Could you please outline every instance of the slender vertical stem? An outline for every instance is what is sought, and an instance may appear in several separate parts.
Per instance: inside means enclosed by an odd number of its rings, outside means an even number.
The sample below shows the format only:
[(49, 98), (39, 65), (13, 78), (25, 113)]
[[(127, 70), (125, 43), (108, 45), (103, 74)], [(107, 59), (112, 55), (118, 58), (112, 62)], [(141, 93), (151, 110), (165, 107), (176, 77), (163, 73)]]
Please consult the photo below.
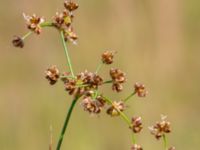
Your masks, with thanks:
[(68, 51), (66, 44), (66, 42), (64, 38), (64, 34), (63, 31), (60, 31), (62, 42), (64, 49), (67, 60), (67, 64), (70, 70), (72, 76), (74, 77), (74, 72), (73, 71), (71, 62)]
[(72, 102), (67, 114), (63, 127), (60, 135), (56, 150), (60, 150), (60, 146), (61, 147), (64, 135), (69, 122), (71, 115), (75, 105), (79, 98), (80, 97), (76, 97)]
[(132, 140), (133, 144), (136, 144), (135, 134), (133, 132), (132, 134)]
[(167, 145), (167, 139), (165, 134), (164, 133), (163, 138), (164, 146), (165, 150), (168, 150)]

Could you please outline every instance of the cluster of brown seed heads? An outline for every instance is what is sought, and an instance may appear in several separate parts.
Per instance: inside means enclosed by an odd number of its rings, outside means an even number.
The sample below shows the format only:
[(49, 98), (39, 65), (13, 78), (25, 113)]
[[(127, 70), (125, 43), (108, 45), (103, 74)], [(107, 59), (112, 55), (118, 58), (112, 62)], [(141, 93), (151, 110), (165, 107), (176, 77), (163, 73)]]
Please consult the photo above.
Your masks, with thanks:
[[(51, 65), (45, 72), (45, 77), (49, 82), (50, 86), (56, 84), (59, 79), (63, 82), (64, 88), (68, 94), (80, 99), (82, 99), (80, 103), (83, 108), (83, 110), (88, 112), (91, 114), (100, 114), (106, 108), (106, 113), (112, 117), (121, 116), (128, 124), (133, 134), (136, 134), (141, 132), (143, 128), (142, 119), (141, 117), (133, 117), (130, 121), (124, 113), (124, 111), (128, 108), (126, 103), (132, 96), (136, 95), (139, 97), (146, 97), (147, 93), (146, 89), (144, 84), (139, 83), (135, 83), (131, 92), (130, 96), (124, 99), (111, 101), (113, 100), (107, 98), (103, 92), (100, 92), (99, 87), (111, 84), (111, 88), (113, 91), (118, 93), (123, 91), (124, 84), (127, 80), (124, 72), (117, 68), (110, 68), (108, 74), (110, 75), (110, 79), (106, 80), (101, 76), (100, 76), (98, 71), (92, 72), (86, 70), (75, 75), (71, 74), (71, 72), (65, 72), (61, 73), (56, 65)], [(72, 24), (74, 19), (74, 11), (79, 7), (77, 3), (70, 1), (64, 1), (64, 9), (60, 12), (56, 12), (55, 16), (53, 16), (50, 22), (45, 21), (44, 17), (40, 17), (34, 14), (30, 16), (25, 14), (23, 14), (27, 27), (31, 32), (22, 37), (18, 36), (14, 36), (12, 42), (15, 47), (24, 48), (24, 39), (31, 33), (41, 34), (43, 27), (52, 27), (62, 32), (64, 37), (65, 42), (69, 41), (76, 44), (78, 37), (74, 31)], [(156, 123), (154, 126), (150, 127), (151, 133), (158, 139), (165, 136), (165, 134), (171, 132), (170, 123), (162, 117), (161, 121)], [(114, 61), (114, 55), (117, 53), (114, 51), (104, 51), (101, 56), (101, 65), (111, 65)], [(135, 142), (131, 148), (131, 150), (143, 150), (143, 148)], [(170, 150), (175, 150), (174, 146), (167, 149)]]

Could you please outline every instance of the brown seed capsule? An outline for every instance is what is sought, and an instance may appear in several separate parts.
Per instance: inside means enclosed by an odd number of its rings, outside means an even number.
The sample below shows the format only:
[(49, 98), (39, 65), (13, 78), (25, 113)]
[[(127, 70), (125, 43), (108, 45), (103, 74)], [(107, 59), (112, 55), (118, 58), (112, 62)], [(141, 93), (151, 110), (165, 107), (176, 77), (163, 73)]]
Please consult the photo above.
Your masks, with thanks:
[(92, 88), (97, 89), (98, 87), (98, 86), (102, 85), (103, 81), (103, 79), (98, 75), (94, 73), (90, 72), (89, 73), (86, 69), (86, 71), (82, 72), (78, 75), (77, 74), (77, 79), (81, 80), (82, 82), (82, 84), (87, 85), (88, 88)]
[(134, 133), (139, 133), (142, 129), (143, 128), (142, 125), (142, 121), (141, 117), (133, 117), (131, 123), (130, 129), (133, 130)]
[(27, 28), (34, 32), (38, 34), (40, 34), (42, 30), (41, 31), (41, 27), (40, 24), (44, 22), (44, 18), (40, 17), (39, 17), (34, 14), (31, 16), (23, 14), (25, 21), (26, 19)]
[(92, 114), (99, 114), (103, 108), (105, 104), (105, 100), (100, 96), (99, 96), (95, 99), (94, 99), (91, 97), (86, 96), (86, 98), (85, 96), (81, 104), (85, 111), (87, 111)]
[(119, 116), (120, 115), (119, 111), (124, 111), (126, 106), (125, 105), (123, 101), (117, 101), (119, 102), (115, 101), (114, 101), (112, 105), (113, 106), (110, 106), (107, 110), (107, 114), (113, 117), (115, 116)]
[(70, 41), (74, 44), (76, 44), (76, 40), (77, 42), (78, 37), (75, 32), (74, 32), (72, 27), (70, 27), (64, 30), (64, 35), (65, 41)]
[(131, 148), (131, 150), (143, 150), (143, 149), (140, 145), (134, 144)]
[(113, 90), (119, 92), (123, 90), (122, 82), (123, 84), (126, 80), (125, 75), (125, 73), (118, 69), (115, 69), (111, 68), (110, 71), (110, 75), (112, 79), (113, 83), (112, 88)]
[(53, 18), (53, 24), (56, 28), (61, 29), (63, 29), (70, 26), (72, 22), (73, 15), (71, 14), (66, 10), (65, 9), (62, 13), (58, 13), (58, 11), (56, 14)]
[(154, 135), (156, 139), (160, 139), (165, 133), (170, 133), (171, 131), (170, 122), (166, 121), (165, 122), (166, 116), (161, 116), (161, 121), (156, 123), (154, 126), (150, 127), (149, 127), (151, 134), (152, 134)]
[(105, 51), (102, 55), (102, 62), (105, 64), (112, 64), (113, 62), (113, 60), (115, 52), (113, 51)]
[(69, 12), (70, 10), (70, 12), (75, 10), (79, 7), (77, 3), (70, 1), (66, 1), (64, 2), (64, 6)]
[(123, 85), (119, 83), (113, 83), (112, 86), (112, 90), (117, 92), (121, 92), (123, 89)]
[(48, 79), (50, 84), (52, 85), (56, 83), (60, 75), (59, 71), (55, 65), (52, 66), (45, 71), (46, 77), (46, 79)]
[(22, 38), (18, 36), (14, 36), (13, 41), (12, 39), (13, 46), (23, 48), (24, 46), (24, 42)]
[(146, 89), (144, 85), (139, 83), (135, 83), (134, 87), (135, 89), (135, 93), (140, 97), (147, 97), (145, 96), (149, 93), (146, 91)]

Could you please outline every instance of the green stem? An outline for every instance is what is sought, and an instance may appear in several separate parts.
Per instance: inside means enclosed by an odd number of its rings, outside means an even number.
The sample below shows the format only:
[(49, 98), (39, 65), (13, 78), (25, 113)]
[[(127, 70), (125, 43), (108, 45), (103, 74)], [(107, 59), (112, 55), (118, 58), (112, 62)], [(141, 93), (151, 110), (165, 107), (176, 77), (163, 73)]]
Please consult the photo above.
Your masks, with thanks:
[(64, 34), (63, 31), (60, 31), (62, 42), (64, 49), (67, 60), (67, 63), (71, 73), (72, 77), (75, 77), (74, 74), (72, 67), (71, 62), (68, 51), (66, 44), (66, 42), (64, 38)]
[(167, 139), (165, 134), (164, 133), (163, 138), (164, 146), (165, 150), (168, 150), (167, 145)]
[(133, 132), (132, 134), (132, 140), (133, 144), (136, 144), (135, 134)]
[(24, 40), (33, 33), (31, 32), (33, 31), (29, 31), (29, 32), (25, 34), (22, 38), (22, 40)]
[(80, 97), (76, 97), (72, 102), (67, 114), (63, 127), (61, 132), (59, 140), (57, 146), (56, 150), (60, 150), (60, 146), (61, 147), (64, 135), (69, 122), (70, 118), (71, 115), (74, 107), (79, 98)]
[[(125, 114), (117, 108), (115, 108), (119, 113), (122, 118), (128, 125), (129, 126), (131, 126), (131, 122)], [(109, 98), (103, 96), (103, 97), (106, 101), (112, 105), (113, 105), (112, 99), (111, 101)]]
[(53, 23), (51, 22), (43, 22), (45, 23), (41, 23), (40, 26), (41, 27), (52, 27), (53, 25)]
[(111, 80), (109, 80), (102, 83), (105, 84), (112, 83), (114, 81)]
[(122, 101), (127, 102), (130, 98), (136, 94), (136, 92), (134, 92), (132, 93)]
[(102, 61), (98, 66), (95, 72), (97, 74), (101, 68), (103, 64)]

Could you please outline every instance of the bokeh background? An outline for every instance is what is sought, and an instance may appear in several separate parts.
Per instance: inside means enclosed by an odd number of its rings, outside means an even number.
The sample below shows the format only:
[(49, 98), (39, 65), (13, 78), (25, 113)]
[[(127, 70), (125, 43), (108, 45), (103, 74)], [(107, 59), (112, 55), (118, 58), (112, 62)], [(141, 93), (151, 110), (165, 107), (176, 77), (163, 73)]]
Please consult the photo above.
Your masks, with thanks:
[[(143, 99), (135, 97), (129, 103), (129, 109), (125, 112), (130, 116), (142, 116), (144, 124), (144, 129), (142, 133), (137, 136), (138, 143), (142, 145), (146, 150), (159, 150), (163, 149), (163, 145), (162, 141), (156, 141), (153, 136), (149, 134), (148, 127), (158, 120), (161, 114), (166, 114), (172, 124), (173, 132), (168, 136), (170, 144), (176, 146), (177, 150), (199, 149), (200, 122), (199, 118), (200, 112), (200, 62), (199, 58), (200, 54), (200, 0), (122, 0), (79, 0), (80, 8), (75, 14), (74, 26), (79, 37), (78, 46), (69, 45), (70, 53), (76, 73), (87, 69), (93, 71), (99, 62), (101, 53), (105, 50), (115, 50), (118, 52), (115, 58), (115, 64), (103, 68), (101, 74), (106, 78), (108, 77), (107, 73), (110, 67), (118, 67), (127, 73), (128, 82), (126, 84), (124, 92), (117, 94), (111, 92), (110, 88), (105, 88), (105, 93), (114, 99), (118, 100), (128, 95), (133, 89), (134, 82), (142, 82), (147, 86), (149, 93), (148, 97)], [(0, 27), (0, 68), (0, 150), (41, 150), (48, 149), (48, 145), (50, 140), (50, 126), (52, 126), (53, 143), (55, 148), (65, 115), (71, 101), (71, 99), (64, 90), (61, 82), (54, 86), (50, 86), (44, 77), (44, 70), (51, 65), (56, 64), (62, 71), (67, 70), (65, 66), (66, 62), (59, 35), (56, 30), (47, 28), (43, 30), (42, 34), (38, 36), (34, 35), (28, 38), (23, 49), (14, 48), (11, 43), (13, 35), (22, 35), (27, 32), (22, 15), (23, 12), (30, 14), (35, 13), (49, 19), (54, 15), (56, 11), (61, 11), (63, 1), (57, 0), (52, 1), (46, 0), (41, 1), (37, 0), (1, 0), (0, 11), (0, 16), (1, 20)], [(74, 112), (65, 137), (62, 149), (79, 150), (128, 150), (131, 146), (130, 132), (125, 123), (119, 118), (111, 118), (104, 113), (97, 117), (91, 116), (78, 105), (77, 105)]]

